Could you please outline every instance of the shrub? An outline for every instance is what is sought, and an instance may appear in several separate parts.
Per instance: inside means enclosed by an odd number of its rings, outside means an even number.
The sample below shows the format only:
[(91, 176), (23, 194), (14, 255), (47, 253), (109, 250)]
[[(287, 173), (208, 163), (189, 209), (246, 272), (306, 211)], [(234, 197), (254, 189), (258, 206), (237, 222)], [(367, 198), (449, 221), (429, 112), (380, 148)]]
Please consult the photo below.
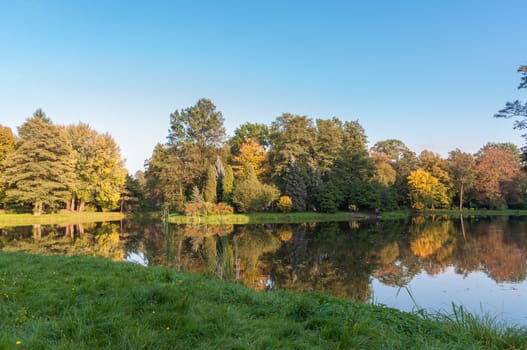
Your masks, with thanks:
[(293, 207), (293, 202), (290, 196), (281, 196), (277, 204), (278, 209), (282, 212), (286, 213), (291, 211)]
[(233, 214), (234, 210), (233, 207), (229, 205), (222, 202), (215, 204), (212, 209), (212, 214), (217, 215), (226, 215)]

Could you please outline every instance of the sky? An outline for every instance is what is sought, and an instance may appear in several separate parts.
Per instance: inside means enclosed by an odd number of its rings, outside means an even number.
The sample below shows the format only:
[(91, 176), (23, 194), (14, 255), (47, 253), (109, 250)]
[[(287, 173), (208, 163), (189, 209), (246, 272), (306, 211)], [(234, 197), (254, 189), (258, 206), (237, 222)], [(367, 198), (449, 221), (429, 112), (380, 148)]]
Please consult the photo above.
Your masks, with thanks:
[(512, 128), (513, 121), (492, 117), (508, 101), (527, 100), (527, 91), (517, 89), (520, 79), (517, 67), (527, 63), (526, 26), (527, 0), (495, 0), (301, 1), (276, 0), (245, 1), (185, 1), (39, 0), (0, 0), (0, 124), (15, 130), (40, 107), (55, 124), (65, 125), (85, 122), (100, 133), (109, 132), (117, 142), (130, 174), (143, 169), (156, 144), (166, 142), (170, 113), (192, 106), (201, 98), (210, 98), (223, 115), (228, 136), (244, 122), (270, 123), (285, 111), (315, 119), (337, 117), (343, 120), (358, 120), (365, 130), (370, 146), (380, 140), (399, 139), (417, 153), (427, 148), (444, 156), (456, 148), (473, 153), (489, 142), (512, 142), (520, 146), (524, 143), (521, 132)]

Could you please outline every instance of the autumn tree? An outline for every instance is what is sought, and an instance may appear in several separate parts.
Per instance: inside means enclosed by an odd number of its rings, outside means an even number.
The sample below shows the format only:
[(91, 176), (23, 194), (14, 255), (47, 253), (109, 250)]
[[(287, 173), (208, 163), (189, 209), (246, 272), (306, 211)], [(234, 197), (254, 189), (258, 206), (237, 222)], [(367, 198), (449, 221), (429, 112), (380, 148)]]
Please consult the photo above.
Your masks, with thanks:
[(450, 203), (450, 198), (448, 197), (447, 190), (443, 184), (435, 177), (425, 170), (418, 169), (411, 172), (408, 177), (409, 193), (412, 208), (419, 210), (426, 209), (434, 209), (438, 207), (448, 207)]
[(71, 195), (74, 164), (74, 158), (70, 140), (64, 128), (53, 125), (51, 121), (42, 110), (37, 110), (32, 117), (28, 119), (18, 128), (18, 132), (20, 140), (17, 148), (14, 152), (10, 153), (4, 163), (6, 169), (2, 175), (2, 181), (6, 187), (6, 196), (8, 201), (23, 204), (32, 204), (34, 215), (40, 215), (45, 207), (56, 208), (70, 199)]
[(474, 185), (475, 178), (476, 164), (474, 156), (468, 153), (463, 152), (457, 148), (456, 150), (449, 152), (448, 162), (450, 167), (450, 172), (452, 181), (458, 195), (459, 201), (459, 210), (463, 210), (464, 193), (472, 189)]
[(247, 122), (241, 125), (235, 129), (234, 134), (229, 140), (229, 144), (231, 152), (234, 156), (238, 155), (240, 150), (240, 146), (245, 143), (250, 139), (257, 140), (260, 145), (266, 149), (269, 147), (270, 143), (269, 144), (270, 131), (268, 126), (264, 124)]
[(507, 205), (503, 190), (504, 184), (511, 182), (517, 177), (521, 170), (521, 164), (516, 154), (505, 150), (491, 147), (486, 149), (482, 152), (479, 152), (479, 156), (476, 167), (476, 179), (475, 188), (478, 194), (479, 201), (485, 206), (489, 208), (501, 208)]
[(248, 138), (243, 143), (238, 146), (238, 154), (233, 156), (232, 160), (233, 164), (233, 168), (235, 175), (243, 173), (248, 165), (252, 166), (258, 177), (265, 173), (269, 171), (269, 167), (267, 163), (267, 153), (265, 149), (256, 138)]

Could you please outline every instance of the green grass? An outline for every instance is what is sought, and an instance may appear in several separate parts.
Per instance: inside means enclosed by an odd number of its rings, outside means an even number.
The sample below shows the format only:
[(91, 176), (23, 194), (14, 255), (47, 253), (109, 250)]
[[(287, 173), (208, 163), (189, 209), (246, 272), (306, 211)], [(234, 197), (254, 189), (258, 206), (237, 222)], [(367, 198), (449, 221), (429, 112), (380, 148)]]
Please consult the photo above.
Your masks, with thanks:
[[(230, 224), (249, 224), (294, 223), (317, 222), (337, 222), (355, 220), (363, 220), (374, 219), (377, 217), (372, 213), (356, 213), (344, 212), (330, 213), (308, 212), (295, 212), (293, 213), (265, 213), (243, 214), (220, 215), (200, 216), (186, 216), (179, 214), (170, 214), (169, 219), (170, 223), (185, 224), (209, 224), (213, 225)], [(436, 215), (457, 216), (461, 215), (468, 216), (478, 216), (499, 215), (504, 216), (523, 215), (527, 216), (527, 210), (447, 210), (440, 209), (436, 210), (410, 211), (405, 210), (385, 212), (381, 214), (381, 220), (394, 220), (403, 219), (413, 215)]]
[(104, 221), (114, 221), (124, 219), (124, 214), (117, 212), (93, 212), (71, 213), (44, 214), (37, 216), (30, 214), (8, 214), (0, 212), (0, 227), (24, 226), (38, 224), (67, 224), (80, 223)]
[(330, 213), (304, 212), (297, 212), (293, 213), (265, 213), (243, 214), (220, 215), (216, 215), (196, 217), (177, 214), (170, 214), (169, 221), (173, 223), (184, 224), (254, 224), (277, 223), (294, 223), (317, 222), (332, 222), (367, 219), (374, 217), (369, 214), (344, 212)]
[(158, 267), (147, 268), (130, 263), (118, 263), (96, 258), (33, 255), (0, 252), (0, 349), (291, 349), (525, 349), (527, 345), (527, 334), (524, 328), (503, 328), (496, 324), (481, 324), (476, 318), (458, 310), (457, 315), (433, 317), (407, 313), (380, 306), (354, 303), (317, 293), (295, 294), (283, 291), (271, 292), (256, 292), (236, 284), (213, 280), (203, 276), (181, 273)]

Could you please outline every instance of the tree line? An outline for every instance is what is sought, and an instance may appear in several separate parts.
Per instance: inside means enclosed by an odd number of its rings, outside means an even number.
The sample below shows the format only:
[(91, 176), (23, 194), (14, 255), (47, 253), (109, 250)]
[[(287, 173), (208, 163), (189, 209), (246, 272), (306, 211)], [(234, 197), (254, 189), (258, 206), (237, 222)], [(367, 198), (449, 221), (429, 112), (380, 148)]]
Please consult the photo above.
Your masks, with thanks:
[(337, 118), (314, 120), (306, 116), (283, 113), (269, 125), (248, 122), (239, 126), (227, 140), (221, 113), (209, 99), (201, 99), (195, 105), (171, 114), (167, 142), (156, 146), (146, 165), (144, 174), (139, 174), (138, 180), (143, 186), (145, 199), (154, 207), (166, 206), (173, 211), (202, 214), (213, 212), (218, 203), (228, 204), (239, 212), (256, 212), (268, 210), (334, 212), (338, 210), (394, 210), (400, 208), (426, 209), (459, 207), (484, 208), (525, 208), (527, 177), (519, 148), (512, 143), (488, 143), (475, 154), (469, 154), (458, 149), (451, 151), (446, 159), (427, 149), (418, 155), (409, 149), (402, 141), (393, 139), (380, 141), (368, 150), (365, 131), (358, 121), (343, 121)]
[[(170, 113), (167, 141), (156, 145), (151, 156), (145, 163), (145, 172), (139, 171), (133, 177), (126, 174), (118, 147), (110, 135), (98, 133), (85, 124), (57, 127), (40, 109), (20, 127), (16, 138), (8, 127), (0, 127), (0, 205), (14, 209), (31, 207), (34, 213), (62, 208), (82, 211), (87, 206), (101, 210), (115, 209), (120, 204), (128, 209), (166, 209), (192, 215), (218, 213), (276, 211), (309, 211), (332, 212), (340, 210), (393, 210), (401, 208), (428, 209), (459, 207), (497, 209), (526, 207), (527, 176), (525, 172), (524, 152), (512, 143), (489, 143), (473, 154), (454, 149), (445, 157), (426, 149), (418, 155), (397, 138), (380, 141), (368, 149), (365, 131), (358, 121), (344, 121), (336, 117), (328, 119), (312, 119), (307, 116), (285, 113), (277, 117), (270, 125), (247, 122), (239, 126), (229, 139), (226, 134), (223, 115), (210, 99), (202, 98), (195, 105)], [(515, 129), (527, 128), (527, 105), (510, 101), (495, 117), (516, 118)], [(519, 88), (527, 88), (527, 66), (518, 68), (522, 76)]]
[(19, 127), (17, 137), (12, 133), (11, 129), (0, 125), (0, 206), (17, 211), (32, 211), (36, 216), (44, 212), (66, 209), (70, 211), (99, 210), (113, 210), (118, 208), (125, 188), (127, 173), (117, 145), (111, 135), (98, 133), (86, 124), (62, 126), (53, 124), (43, 111), (39, 109)]

